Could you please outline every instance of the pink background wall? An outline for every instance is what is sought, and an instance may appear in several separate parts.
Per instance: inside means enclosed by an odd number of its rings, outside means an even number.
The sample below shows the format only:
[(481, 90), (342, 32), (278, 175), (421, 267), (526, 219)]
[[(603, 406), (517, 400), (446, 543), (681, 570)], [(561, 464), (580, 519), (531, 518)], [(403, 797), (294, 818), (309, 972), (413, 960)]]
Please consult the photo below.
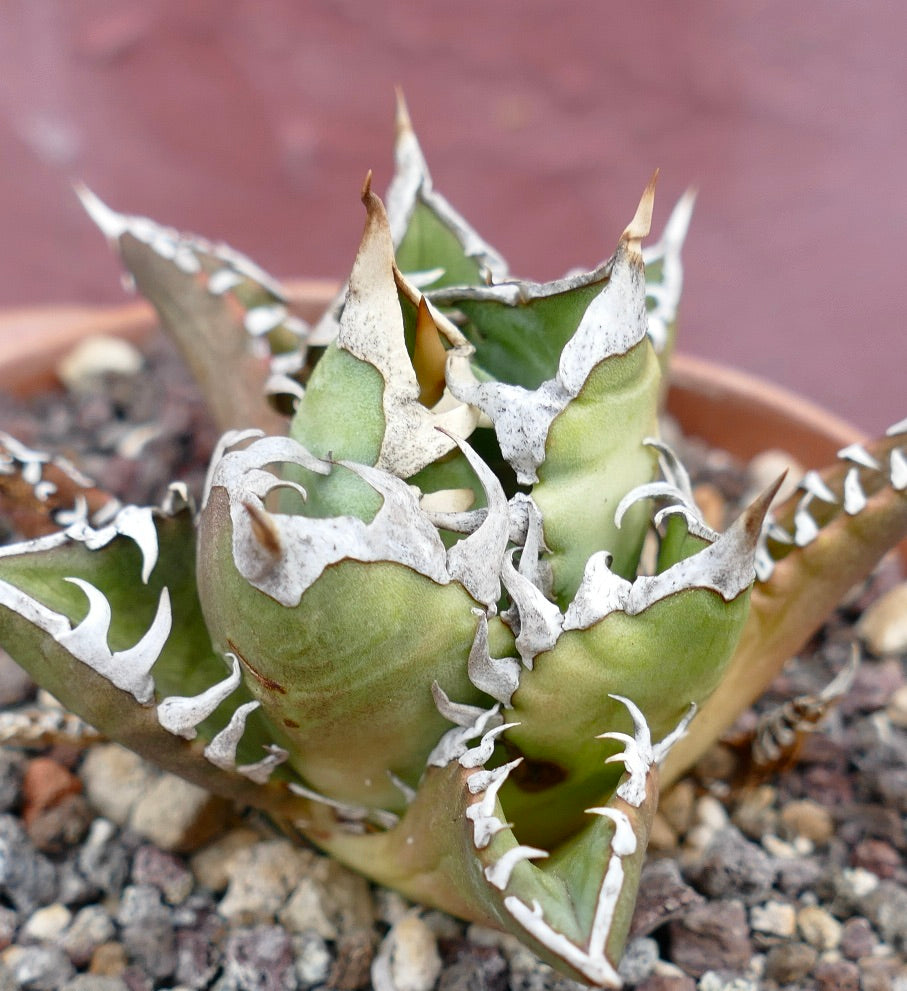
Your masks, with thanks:
[(870, 430), (907, 415), (904, 314), (907, 129), (907, 5), (836, 0), (641, 0), (625, 5), (602, 0), (366, 3), (353, 0), (6, 0), (0, 20), (0, 305), (55, 301), (101, 302), (121, 299), (116, 264), (72, 197), (69, 182), (80, 177), (114, 206), (230, 242), (276, 273), (343, 277), (350, 264), (362, 221), (356, 190), (369, 166), (383, 189), (390, 173), (393, 83), (402, 83), (437, 184), (523, 274), (548, 278), (608, 255), (653, 167), (662, 168), (657, 224), (686, 184), (697, 184), (701, 194), (688, 245), (682, 347), (733, 363), (810, 394)]

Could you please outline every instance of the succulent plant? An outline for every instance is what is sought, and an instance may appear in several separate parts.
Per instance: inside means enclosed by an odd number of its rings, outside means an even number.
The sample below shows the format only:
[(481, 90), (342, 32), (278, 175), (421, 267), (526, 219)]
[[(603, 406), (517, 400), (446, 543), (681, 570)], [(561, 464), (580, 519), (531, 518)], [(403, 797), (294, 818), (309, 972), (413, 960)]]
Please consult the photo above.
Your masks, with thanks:
[(280, 286), (238, 253), (111, 210), (85, 189), (83, 202), (180, 345), (225, 433), (212, 462), (199, 512), (178, 483), (160, 507), (123, 506), (98, 494), (74, 467), (5, 438), (1, 471), (34, 501), (52, 506), (56, 530), (0, 550), (0, 640), (43, 686), (104, 734), (213, 791), (263, 809), (353, 868), (422, 902), (513, 933), (563, 973), (594, 985), (615, 987), (659, 790), (674, 781), (758, 694), (854, 582), (907, 533), (906, 420), (875, 443), (848, 448), (826, 473), (810, 472), (786, 503), (769, 510), (777, 485), (757, 498), (723, 534), (711, 530), (697, 509), (686, 470), (658, 434), (658, 414), (682, 281), (680, 253), (693, 201), (683, 197), (656, 246), (643, 248), (653, 209), (654, 179), (607, 263), (546, 285), (513, 279), (502, 259), (435, 190), (402, 102), (398, 111), (396, 172), (384, 205), (365, 181), (365, 228), (347, 286), (317, 327), (296, 319)]

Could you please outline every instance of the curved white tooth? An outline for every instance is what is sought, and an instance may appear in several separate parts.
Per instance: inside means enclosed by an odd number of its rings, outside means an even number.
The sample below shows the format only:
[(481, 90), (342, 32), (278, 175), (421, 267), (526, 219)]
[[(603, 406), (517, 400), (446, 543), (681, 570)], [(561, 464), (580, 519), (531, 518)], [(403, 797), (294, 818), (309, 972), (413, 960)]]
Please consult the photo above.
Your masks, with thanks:
[(236, 770), (236, 752), (238, 744), (245, 730), (247, 717), (251, 712), (260, 707), (260, 701), (250, 701), (237, 707), (226, 727), (213, 737), (204, 750), (204, 756), (208, 761), (221, 769), (231, 771)]
[[(512, 770), (522, 762), (522, 758), (518, 758), (489, 772), (480, 772), (471, 776), (467, 781), (468, 788), (472, 794), (481, 794), (480, 800), (467, 807), (466, 816), (473, 824), (473, 842), (477, 849), (485, 849), (496, 834), (509, 827), (495, 815), (498, 792)], [(477, 791), (472, 778), (477, 778), (483, 788)]]
[(846, 474), (843, 487), (845, 513), (852, 516), (859, 514), (866, 507), (867, 499), (861, 485), (858, 467), (852, 467)]
[(535, 656), (553, 647), (561, 634), (564, 618), (556, 604), (547, 599), (541, 591), (528, 579), (519, 573), (512, 563), (512, 553), (504, 554), (501, 578), (515, 608), (519, 631), (515, 642), (524, 664), (531, 670)]
[(288, 315), (287, 307), (281, 303), (259, 305), (247, 311), (244, 318), (244, 327), (249, 336), (258, 337), (266, 335), (281, 325)]
[(464, 455), (483, 487), (487, 502), (487, 514), (485, 520), (474, 533), (456, 542), (447, 552), (447, 569), (452, 579), (459, 581), (476, 600), (487, 606), (493, 606), (501, 596), (500, 580), (501, 562), (507, 546), (509, 534), (509, 512), (507, 499), (498, 478), (468, 444), (456, 436), (449, 434)]
[(150, 704), (154, 695), (154, 681), (149, 672), (159, 657), (171, 631), (172, 616), (168, 589), (162, 588), (155, 617), (149, 629), (133, 647), (112, 653), (107, 640), (112, 618), (110, 603), (101, 591), (87, 582), (74, 577), (64, 579), (79, 587), (89, 600), (89, 612), (80, 624), (56, 639), (79, 660), (86, 664), (117, 687), (132, 694), (141, 705)]
[(754, 563), (757, 579), (759, 582), (765, 582), (769, 580), (774, 570), (775, 562), (770, 553), (764, 544), (760, 544), (756, 552)]
[(207, 289), (210, 294), (216, 296), (221, 295), (234, 288), (243, 282), (243, 278), (238, 272), (228, 267), (216, 270), (208, 279)]
[(816, 470), (810, 470), (803, 477), (797, 486), (812, 496), (830, 504), (837, 504), (838, 500), (836, 495), (828, 486)]
[(452, 702), (447, 694), (437, 681), (433, 681), (431, 687), (434, 702), (438, 711), (444, 718), (460, 727), (468, 727), (474, 725), (477, 719), (487, 711), (480, 707), (466, 704)]
[(893, 448), (890, 454), (890, 481), (893, 488), (898, 491), (904, 491), (907, 487), (907, 457), (902, 450), (898, 448)]
[(837, 452), (838, 458), (849, 461), (859, 466), (875, 470), (881, 470), (881, 465), (876, 458), (871, 455), (862, 444), (855, 443), (846, 446)]
[(610, 739), (625, 743), (625, 750), (606, 759), (606, 763), (623, 761), (628, 776), (617, 789), (617, 795), (635, 807), (639, 807), (646, 798), (646, 780), (649, 769), (655, 761), (655, 755), (647, 722), (638, 707), (630, 700), (622, 696), (611, 694), (609, 697), (622, 703), (627, 709), (634, 724), (634, 736), (616, 732), (607, 732), (598, 736), (599, 739)]
[(142, 582), (147, 583), (157, 561), (159, 549), (157, 534), (152, 511), (149, 507), (140, 507), (128, 504), (117, 515), (113, 524), (118, 532), (133, 539), (142, 552)]
[(251, 764), (237, 766), (235, 771), (258, 784), (265, 785), (276, 767), (286, 762), (289, 756), (288, 751), (274, 744), (269, 744), (265, 748), (268, 752), (267, 756), (256, 762)]
[(481, 691), (489, 695), (497, 701), (509, 706), (513, 695), (519, 685), (520, 671), (520, 662), (515, 658), (492, 658), (489, 653), (487, 616), (482, 610), (474, 609), (473, 613), (477, 616), (477, 629), (467, 664), (468, 677), (472, 684)]
[(891, 425), (886, 431), (886, 436), (896, 436), (900, 434), (907, 434), (907, 418)]
[(518, 726), (519, 722), (513, 722), (500, 725), (488, 730), (482, 737), (478, 745), (468, 750), (457, 759), (463, 768), (474, 768), (485, 764), (490, 758), (493, 752), (495, 739), (508, 729)]
[(589, 814), (597, 815), (611, 820), (615, 825), (615, 833), (611, 843), (612, 848), (619, 858), (634, 854), (638, 843), (637, 838), (627, 815), (620, 810), (608, 807), (594, 807), (584, 810)]
[(490, 884), (502, 891), (507, 887), (513, 870), (518, 863), (528, 860), (548, 858), (549, 853), (541, 848), (519, 845), (505, 852), (493, 865), (485, 868), (484, 874)]
[(157, 707), (157, 717), (160, 724), (167, 731), (188, 740), (194, 739), (197, 734), (195, 727), (214, 712), (217, 707), (238, 687), (241, 677), (239, 662), (235, 654), (227, 654), (231, 662), (231, 672), (226, 678), (194, 697), (181, 697), (173, 696), (163, 699)]
[(809, 507), (812, 497), (807, 493), (798, 503), (794, 513), (794, 543), (799, 547), (805, 547), (817, 537), (819, 532), (818, 525), (809, 512)]
[(426, 765), (444, 767), (467, 752), (468, 748), (468, 741), (484, 733), (490, 725), (498, 725), (503, 721), (500, 712), (501, 704), (497, 704), (490, 709), (482, 713), (471, 726), (452, 729), (443, 735), (426, 760)]
[(686, 713), (674, 729), (665, 737), (652, 747), (655, 763), (661, 763), (675, 743), (685, 736), (688, 728), (698, 709), (697, 705), (693, 702)]

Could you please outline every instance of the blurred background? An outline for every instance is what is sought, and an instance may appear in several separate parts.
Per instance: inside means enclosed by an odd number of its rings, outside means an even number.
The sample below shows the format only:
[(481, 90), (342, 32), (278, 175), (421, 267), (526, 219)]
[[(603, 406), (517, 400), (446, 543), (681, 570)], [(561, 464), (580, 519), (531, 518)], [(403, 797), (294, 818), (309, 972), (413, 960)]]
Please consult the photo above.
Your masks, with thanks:
[(437, 185), (523, 275), (546, 279), (609, 256), (653, 168), (661, 167), (656, 229), (686, 185), (700, 193), (687, 248), (681, 348), (734, 364), (813, 397), (869, 431), (907, 415), (904, 273), (907, 141), (907, 4), (842, 0), (635, 0), (632, 4), (574, 1), (364, 3), (353, 0), (4, 0), (0, 20), (0, 305), (58, 302), (113, 302), (123, 299), (116, 263), (71, 194), (71, 181), (82, 179), (113, 206), (231, 243), (279, 276), (345, 277), (363, 224), (358, 190), (368, 167), (382, 190), (391, 175), (393, 84), (401, 83)]

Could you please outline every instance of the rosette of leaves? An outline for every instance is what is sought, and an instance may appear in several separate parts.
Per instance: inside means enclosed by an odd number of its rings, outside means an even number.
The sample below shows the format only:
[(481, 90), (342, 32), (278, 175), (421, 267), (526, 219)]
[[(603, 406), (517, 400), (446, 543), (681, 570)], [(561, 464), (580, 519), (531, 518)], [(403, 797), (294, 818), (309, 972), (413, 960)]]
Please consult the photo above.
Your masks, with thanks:
[[(83, 201), (180, 344), (224, 433), (198, 511), (178, 484), (159, 508), (84, 500), (75, 469), (63, 471), (77, 496), (53, 533), (0, 549), (0, 634), (8, 650), (62, 702), (112, 738), (197, 783), (266, 811), (359, 871), (426, 904), (510, 931), (563, 973), (598, 986), (619, 986), (617, 967), (629, 927), (658, 789), (684, 769), (754, 697), (856, 579), (907, 532), (905, 423), (873, 445), (850, 448), (826, 474), (810, 473), (789, 501), (768, 515), (774, 488), (757, 499), (725, 533), (714, 533), (701, 518), (684, 467), (658, 436), (658, 411), (681, 285), (680, 251), (692, 204), (685, 196), (656, 246), (646, 249), (655, 188), (651, 182), (610, 259), (593, 270), (544, 285), (512, 278), (502, 259), (435, 190), (403, 105), (398, 114), (397, 169), (385, 206), (365, 182), (366, 225), (347, 285), (317, 328), (299, 321), (281, 287), (238, 253), (111, 210), (83, 189)], [(60, 464), (7, 438), (1, 472), (27, 482), (32, 499), (59, 492)]]

